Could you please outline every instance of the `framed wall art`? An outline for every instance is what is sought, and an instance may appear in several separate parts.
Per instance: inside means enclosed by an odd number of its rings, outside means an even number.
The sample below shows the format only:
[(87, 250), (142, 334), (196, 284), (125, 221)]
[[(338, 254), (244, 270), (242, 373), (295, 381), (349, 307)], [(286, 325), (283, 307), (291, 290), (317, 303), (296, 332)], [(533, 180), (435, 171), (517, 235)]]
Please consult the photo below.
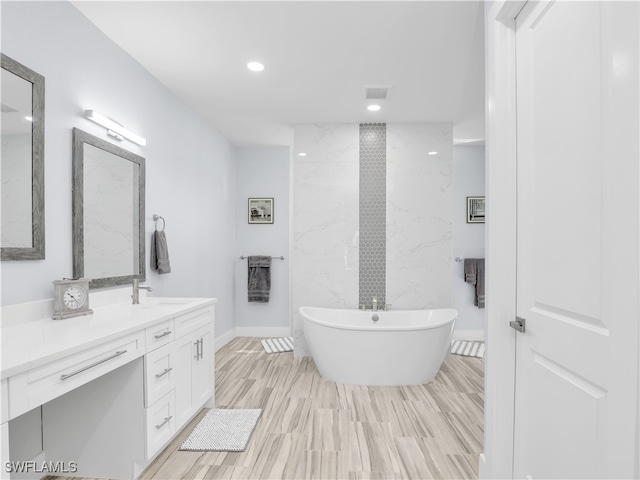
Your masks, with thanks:
[(274, 198), (248, 198), (248, 224), (274, 224)]
[(467, 223), (485, 223), (485, 196), (471, 196), (467, 198)]

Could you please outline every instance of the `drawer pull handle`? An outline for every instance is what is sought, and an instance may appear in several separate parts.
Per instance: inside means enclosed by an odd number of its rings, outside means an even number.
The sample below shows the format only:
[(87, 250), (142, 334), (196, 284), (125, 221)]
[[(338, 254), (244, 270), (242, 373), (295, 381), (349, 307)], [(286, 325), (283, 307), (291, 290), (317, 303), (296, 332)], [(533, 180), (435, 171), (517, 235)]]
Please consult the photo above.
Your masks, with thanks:
[(200, 339), (197, 339), (195, 343), (196, 349), (196, 353), (194, 357), (194, 359), (199, 360), (200, 356)]
[(199, 360), (203, 358), (204, 349), (203, 346), (203, 338), (199, 338), (195, 343), (196, 347), (196, 354), (193, 359)]
[(170, 330), (168, 330), (164, 332), (163, 333), (158, 335), (154, 335), (155, 340), (156, 339), (159, 339), (164, 337), (172, 333)]
[(121, 350), (123, 351), (118, 351), (112, 355), (108, 357), (98, 361), (90, 365), (84, 367), (76, 371), (69, 374), (65, 374), (61, 375), (60, 379), (65, 380), (69, 378), (85, 371), (101, 364), (126, 353), (127, 353), (127, 350)]
[(155, 378), (160, 378), (162, 377), (171, 371), (172, 371), (173, 368), (171, 367), (166, 369), (161, 373), (159, 374), (154, 375), (157, 377)]
[(157, 425), (156, 424), (156, 429), (160, 429), (161, 428), (166, 424), (172, 419), (172, 416), (168, 416), (170, 417), (165, 417), (164, 421), (161, 424)]

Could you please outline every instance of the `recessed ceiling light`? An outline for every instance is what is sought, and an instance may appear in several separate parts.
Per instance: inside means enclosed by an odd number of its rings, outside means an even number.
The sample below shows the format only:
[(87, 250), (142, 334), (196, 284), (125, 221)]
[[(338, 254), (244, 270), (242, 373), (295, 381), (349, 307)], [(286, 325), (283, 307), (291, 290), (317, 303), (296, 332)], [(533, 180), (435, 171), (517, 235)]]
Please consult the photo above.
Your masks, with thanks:
[(439, 153), (436, 151), (432, 151), (428, 152), (428, 155), (436, 155)]
[(307, 155), (305, 152), (301, 152), (297, 154), (299, 155), (297, 156), (299, 156), (303, 157)]
[(370, 111), (379, 111), (381, 108), (381, 106), (376, 104), (370, 104), (372, 105), (368, 105), (367, 108)]
[(247, 64), (247, 68), (251, 70), (252, 71), (258, 72), (263, 71), (265, 67), (264, 66), (262, 63), (253, 61)]

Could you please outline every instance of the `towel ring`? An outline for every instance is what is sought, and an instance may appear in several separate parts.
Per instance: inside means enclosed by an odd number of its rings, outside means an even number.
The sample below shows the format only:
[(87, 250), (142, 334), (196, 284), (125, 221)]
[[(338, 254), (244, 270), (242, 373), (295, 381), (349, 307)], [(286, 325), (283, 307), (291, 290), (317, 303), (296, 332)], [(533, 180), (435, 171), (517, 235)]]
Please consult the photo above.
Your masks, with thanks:
[(153, 220), (156, 221), (156, 231), (158, 231), (158, 220), (162, 220), (162, 227), (161, 231), (164, 231), (165, 229), (166, 223), (164, 218), (163, 217), (156, 214), (153, 215)]

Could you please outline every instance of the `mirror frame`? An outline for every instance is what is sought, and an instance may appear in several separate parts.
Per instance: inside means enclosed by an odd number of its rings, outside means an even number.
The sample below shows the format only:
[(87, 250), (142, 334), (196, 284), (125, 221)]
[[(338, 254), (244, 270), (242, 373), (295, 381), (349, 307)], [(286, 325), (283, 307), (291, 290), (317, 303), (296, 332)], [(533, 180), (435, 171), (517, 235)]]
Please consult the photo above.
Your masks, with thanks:
[(1, 53), (1, 68), (22, 78), (32, 84), (32, 115), (33, 119), (32, 128), (32, 247), (0, 247), (0, 260), (37, 260), (45, 258), (45, 212), (44, 189), (44, 156), (45, 92), (45, 80), (43, 76)]
[(73, 168), (72, 187), (72, 218), (73, 230), (72, 234), (73, 254), (73, 278), (84, 278), (84, 197), (83, 193), (84, 177), (84, 144), (88, 144), (132, 162), (138, 164), (140, 168), (139, 177), (139, 237), (138, 254), (139, 274), (104, 278), (90, 279), (90, 288), (99, 288), (127, 284), (131, 283), (133, 279), (146, 280), (145, 259), (145, 163), (144, 158), (76, 128), (73, 128), (73, 140), (72, 163)]

